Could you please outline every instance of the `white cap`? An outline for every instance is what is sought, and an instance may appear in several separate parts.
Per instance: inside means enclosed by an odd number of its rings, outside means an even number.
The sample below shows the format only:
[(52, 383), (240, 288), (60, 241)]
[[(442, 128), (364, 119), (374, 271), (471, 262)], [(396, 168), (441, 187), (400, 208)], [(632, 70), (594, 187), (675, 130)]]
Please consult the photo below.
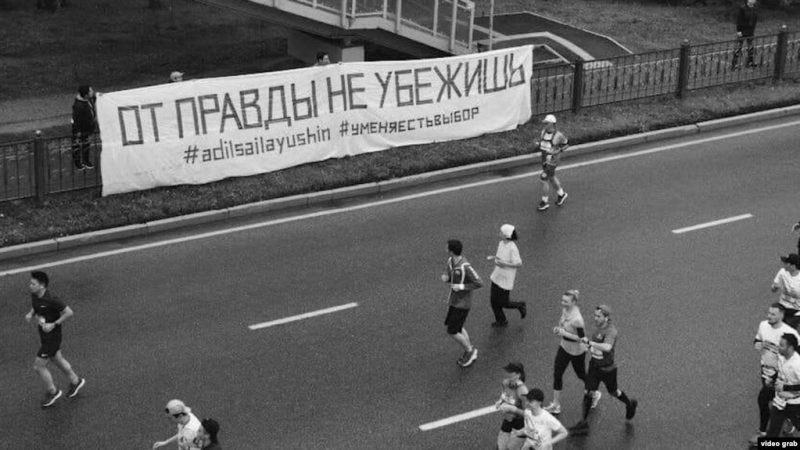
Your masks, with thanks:
[(551, 114), (547, 114), (549, 115), (546, 115), (542, 122), (545, 123), (556, 123), (557, 121), (555, 116)]
[(191, 412), (191, 409), (186, 406), (182, 401), (177, 399), (173, 399), (168, 402), (165, 409), (167, 413), (172, 415), (179, 414), (187, 414)]
[(173, 81), (178, 81), (184, 74), (184, 73), (177, 71), (172, 71), (170, 75), (170, 80)]
[(505, 238), (510, 239), (515, 229), (516, 228), (512, 225), (508, 224), (503, 224), (500, 229), (501, 233)]

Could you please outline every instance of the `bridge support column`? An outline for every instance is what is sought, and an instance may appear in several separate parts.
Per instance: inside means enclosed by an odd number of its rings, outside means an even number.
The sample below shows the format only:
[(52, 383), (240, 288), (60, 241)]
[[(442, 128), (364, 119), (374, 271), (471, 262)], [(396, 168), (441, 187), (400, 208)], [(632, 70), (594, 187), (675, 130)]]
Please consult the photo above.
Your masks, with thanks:
[(291, 30), (288, 39), (288, 54), (311, 65), (315, 63), (317, 52), (322, 51), (327, 52), (332, 63), (343, 62), (351, 62), (364, 61), (364, 48), (363, 44), (351, 42), (353, 41), (347, 38), (337, 39), (328, 39), (315, 36), (299, 31)]

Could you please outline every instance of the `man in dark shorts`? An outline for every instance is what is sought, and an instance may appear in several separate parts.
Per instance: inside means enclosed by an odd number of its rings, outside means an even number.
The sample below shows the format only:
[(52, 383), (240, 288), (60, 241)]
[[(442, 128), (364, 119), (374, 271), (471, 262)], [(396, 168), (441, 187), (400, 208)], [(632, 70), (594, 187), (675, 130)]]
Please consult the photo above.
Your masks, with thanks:
[(600, 305), (595, 309), (593, 317), (595, 328), (590, 338), (585, 336), (582, 341), (589, 351), (591, 357), (585, 380), (585, 393), (583, 401), (583, 419), (569, 430), (574, 434), (586, 434), (589, 429), (588, 418), (594, 396), (594, 392), (598, 390), (601, 382), (606, 386), (608, 392), (626, 405), (626, 420), (631, 420), (635, 415), (638, 404), (637, 400), (628, 398), (626, 394), (617, 387), (617, 367), (614, 359), (615, 347), (617, 336), (617, 329), (611, 322), (611, 308), (605, 305)]
[(477, 358), (477, 349), (472, 345), (464, 324), (471, 306), (472, 291), (481, 287), (483, 283), (478, 274), (462, 254), (463, 246), (459, 240), (448, 240), (447, 249), (449, 256), (446, 271), (441, 277), (443, 282), (450, 283), (449, 306), (445, 324), (449, 335), (464, 348), (464, 352), (457, 362), (462, 367), (469, 367)]
[(63, 357), (60, 347), (62, 339), (62, 323), (73, 315), (73, 311), (59, 299), (50, 293), (48, 289), (49, 279), (45, 272), (35, 271), (31, 273), (29, 288), (31, 293), (32, 309), (26, 314), (25, 319), (36, 324), (41, 344), (34, 363), (34, 370), (38, 373), (45, 385), (47, 392), (41, 406), (45, 408), (51, 406), (62, 396), (63, 392), (55, 386), (52, 376), (47, 366), (50, 359), (67, 376), (70, 382), (70, 388), (66, 395), (72, 399), (85, 384), (85, 379), (78, 377), (67, 360)]

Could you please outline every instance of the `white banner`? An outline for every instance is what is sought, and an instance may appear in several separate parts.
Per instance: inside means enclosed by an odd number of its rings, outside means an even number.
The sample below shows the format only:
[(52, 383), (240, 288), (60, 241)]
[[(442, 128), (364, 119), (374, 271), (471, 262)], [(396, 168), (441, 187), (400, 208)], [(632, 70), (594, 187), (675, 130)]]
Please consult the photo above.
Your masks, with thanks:
[(410, 145), (466, 138), (513, 129), (531, 117), (530, 86), (532, 46), (469, 55), (427, 60), (350, 63), (244, 76), (193, 80), (99, 95), (97, 103), (103, 149), (101, 163), (104, 195), (147, 189), (159, 186), (205, 183), (229, 177), (254, 175), (312, 162)]

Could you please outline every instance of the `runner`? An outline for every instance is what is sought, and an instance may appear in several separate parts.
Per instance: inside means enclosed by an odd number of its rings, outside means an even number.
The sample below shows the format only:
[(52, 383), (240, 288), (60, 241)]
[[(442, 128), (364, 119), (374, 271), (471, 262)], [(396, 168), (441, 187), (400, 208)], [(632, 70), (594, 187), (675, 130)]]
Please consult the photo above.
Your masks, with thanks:
[(544, 392), (540, 389), (534, 388), (525, 396), (526, 402), (526, 406), (524, 416), (525, 428), (517, 433), (525, 438), (525, 443), (522, 448), (524, 450), (530, 449), (539, 450), (552, 450), (552, 446), (564, 439), (568, 436), (568, 432), (561, 423), (541, 406), (544, 400)]
[(461, 367), (469, 367), (477, 358), (478, 351), (472, 344), (464, 325), (471, 306), (472, 291), (481, 287), (483, 283), (478, 274), (462, 254), (463, 246), (461, 241), (452, 239), (447, 242), (447, 249), (449, 256), (447, 263), (446, 272), (440, 277), (443, 281), (450, 284), (449, 303), (448, 312), (445, 321), (447, 328), (447, 333), (464, 348), (464, 352), (457, 362)]
[(597, 391), (601, 382), (606, 386), (608, 392), (626, 405), (626, 420), (631, 420), (635, 415), (638, 404), (637, 400), (628, 398), (626, 394), (617, 387), (617, 367), (615, 363), (615, 346), (618, 333), (616, 328), (611, 322), (611, 308), (605, 305), (600, 305), (595, 309), (593, 318), (595, 325), (591, 338), (584, 337), (581, 341), (589, 351), (591, 357), (585, 383), (586, 392), (583, 402), (583, 419), (569, 430), (576, 434), (585, 434), (589, 431), (588, 417), (593, 399), (593, 393)]
[(556, 206), (562, 206), (569, 195), (563, 189), (559, 180), (555, 174), (562, 152), (566, 150), (568, 146), (568, 141), (565, 135), (556, 129), (556, 121), (555, 115), (549, 114), (543, 119), (544, 127), (540, 133), (539, 139), (536, 141), (536, 145), (542, 156), (542, 172), (540, 176), (542, 187), (542, 197), (537, 209), (542, 212), (549, 208), (549, 194), (551, 185), (557, 194)]
[(800, 356), (797, 352), (798, 342), (796, 335), (787, 333), (782, 336), (779, 344), (778, 373), (775, 385), (775, 394), (770, 412), (769, 424), (767, 428), (766, 437), (780, 437), (785, 420), (789, 419), (794, 427), (800, 427)]
[(772, 292), (780, 292), (779, 303), (785, 308), (784, 317), (784, 322), (790, 326), (796, 329), (800, 323), (800, 315), (797, 314), (800, 310), (800, 256), (797, 254), (790, 254), (780, 258), (783, 264), (783, 268), (779, 269), (772, 283), (771, 288)]
[[(562, 338), (554, 361), (553, 401), (544, 409), (553, 414), (561, 414), (560, 396), (563, 386), (563, 375), (570, 363), (579, 379), (585, 382), (585, 356), (586, 348), (581, 345), (581, 339), (585, 337), (584, 321), (577, 303), (580, 292), (576, 289), (565, 291), (561, 298), (562, 311), (558, 326), (553, 329), (554, 334)], [(600, 391), (595, 391), (592, 407), (596, 407), (600, 395)]]
[(25, 317), (26, 321), (36, 323), (41, 345), (37, 353), (34, 364), (34, 370), (39, 374), (46, 388), (46, 393), (41, 405), (44, 408), (50, 407), (62, 396), (63, 392), (55, 386), (52, 375), (47, 366), (50, 359), (66, 375), (70, 383), (70, 388), (67, 394), (68, 398), (74, 398), (85, 384), (85, 379), (79, 377), (74, 371), (70, 363), (64, 358), (60, 348), (62, 341), (62, 323), (74, 315), (72, 309), (55, 296), (51, 294), (48, 288), (49, 284), (49, 276), (43, 271), (33, 271), (28, 285), (31, 296), (32, 307)]
[(784, 310), (782, 304), (775, 302), (768, 309), (766, 319), (759, 324), (757, 333), (754, 340), (754, 345), (760, 354), (762, 387), (757, 398), (760, 416), (758, 433), (750, 439), (749, 443), (753, 446), (757, 445), (758, 438), (766, 436), (767, 429), (770, 413), (770, 401), (775, 397), (775, 381), (777, 377), (780, 339), (785, 334), (792, 334), (800, 338), (795, 330), (783, 322)]
[(503, 412), (503, 420), (501, 426), (501, 431), (498, 433), (497, 444), (497, 450), (510, 450), (519, 449), (524, 440), (514, 432), (524, 428), (524, 411), (522, 401), (522, 397), (528, 393), (528, 389), (525, 385), (525, 373), (523, 364), (518, 362), (510, 362), (503, 368), (505, 372), (505, 376), (502, 382), (502, 389), (500, 399), (496, 402), (495, 407)]
[(510, 294), (513, 288), (517, 269), (523, 265), (516, 243), (518, 236), (514, 226), (509, 224), (503, 224), (500, 229), (500, 241), (495, 255), (487, 256), (487, 259), (493, 261), (495, 266), (490, 278), (491, 282), (490, 302), (496, 320), (491, 326), (496, 327), (502, 327), (507, 326), (508, 322), (504, 313), (503, 309), (518, 309), (521, 318), (526, 318), (527, 308), (525, 302), (510, 302)]
[(175, 423), (177, 427), (177, 434), (164, 441), (159, 441), (153, 444), (152, 448), (155, 449), (177, 442), (179, 450), (201, 450), (201, 440), (199, 436), (199, 431), (201, 427), (201, 422), (181, 400), (174, 399), (169, 401), (166, 406), (165, 411), (171, 421)]
[(202, 442), (202, 450), (222, 450), (218, 440), (219, 426), (218, 422), (213, 419), (207, 418), (202, 420), (199, 435)]

